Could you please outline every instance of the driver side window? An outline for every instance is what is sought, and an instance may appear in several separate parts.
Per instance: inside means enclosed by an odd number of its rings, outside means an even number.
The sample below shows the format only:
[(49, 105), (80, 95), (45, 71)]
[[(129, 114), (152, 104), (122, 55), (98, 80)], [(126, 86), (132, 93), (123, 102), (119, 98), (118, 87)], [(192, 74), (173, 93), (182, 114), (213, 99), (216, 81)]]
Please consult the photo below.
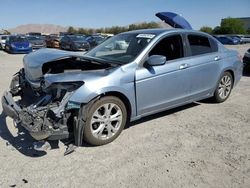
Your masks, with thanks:
[(159, 42), (158, 43), (154, 48), (150, 51), (149, 56), (156, 55), (161, 55), (166, 57), (167, 61), (176, 59), (184, 57), (183, 46), (182, 39), (180, 35), (174, 35), (166, 37)]

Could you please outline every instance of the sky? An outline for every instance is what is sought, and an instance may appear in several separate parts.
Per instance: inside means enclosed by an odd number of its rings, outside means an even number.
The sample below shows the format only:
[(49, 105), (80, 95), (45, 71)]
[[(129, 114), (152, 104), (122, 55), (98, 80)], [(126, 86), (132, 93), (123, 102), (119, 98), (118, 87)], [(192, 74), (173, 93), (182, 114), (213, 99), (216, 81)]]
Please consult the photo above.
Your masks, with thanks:
[(107, 0), (103, 1), (99, 0), (20, 0), (0, 0), (0, 29), (4, 29), (13, 28), (19, 25), (30, 24), (53, 24), (65, 26), (92, 28), (109, 27), (118, 25), (119, 26), (125, 26), (134, 23), (142, 22), (159, 21), (158, 17), (155, 17), (155, 13), (160, 12), (174, 12), (180, 14), (189, 21), (193, 28), (198, 30), (203, 26), (207, 26), (214, 27), (220, 24), (221, 18), (232, 17), (250, 17), (250, 0), (145, 0), (141, 1), (137, 0)]

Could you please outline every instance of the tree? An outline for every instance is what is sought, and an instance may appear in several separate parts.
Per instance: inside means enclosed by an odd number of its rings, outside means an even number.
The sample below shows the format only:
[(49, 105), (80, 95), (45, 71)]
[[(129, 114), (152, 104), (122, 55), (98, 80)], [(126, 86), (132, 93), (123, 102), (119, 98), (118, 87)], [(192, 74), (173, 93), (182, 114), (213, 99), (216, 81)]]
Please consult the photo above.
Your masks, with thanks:
[(250, 28), (247, 29), (247, 34), (250, 34)]
[(83, 34), (87, 35), (97, 33), (109, 33), (116, 34), (127, 31), (139, 29), (156, 28), (160, 27), (158, 26), (160, 25), (156, 22), (152, 22), (146, 23), (148, 22), (142, 22), (144, 23), (136, 24), (132, 24), (128, 26), (124, 27), (125, 26), (114, 26), (107, 28), (100, 28), (96, 29), (88, 28), (90, 29), (83, 28), (79, 28), (77, 29), (71, 26), (68, 28), (67, 32), (70, 33), (76, 33)]
[(222, 34), (221, 31), (221, 27), (219, 26), (217, 26), (213, 29), (212, 34)]
[(213, 30), (212, 28), (207, 26), (204, 26), (200, 28), (200, 31), (205, 32), (209, 34), (212, 34)]
[(221, 21), (220, 32), (223, 34), (245, 34), (246, 32), (245, 28), (244, 27), (244, 23), (240, 20), (236, 18), (232, 18), (228, 17), (230, 18), (226, 18)]
[(67, 31), (69, 33), (77, 33), (77, 31), (74, 27), (70, 26)]

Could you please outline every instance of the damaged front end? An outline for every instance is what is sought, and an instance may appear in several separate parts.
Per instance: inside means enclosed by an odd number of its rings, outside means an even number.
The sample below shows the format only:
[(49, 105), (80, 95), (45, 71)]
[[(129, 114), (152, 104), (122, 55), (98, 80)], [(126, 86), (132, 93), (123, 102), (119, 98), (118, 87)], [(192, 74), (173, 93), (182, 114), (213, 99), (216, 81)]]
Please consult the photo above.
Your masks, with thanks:
[(37, 89), (34, 90), (26, 79), (25, 74), (22, 68), (18, 73), (14, 75), (10, 86), (10, 90), (5, 92), (2, 98), (2, 104), (3, 110), (7, 116), (9, 116), (14, 119), (15, 122), (20, 124), (27, 129), (32, 137), (37, 140), (42, 140), (46, 139), (51, 140), (59, 140), (68, 138), (73, 131), (73, 122), (78, 114), (80, 108), (80, 104), (68, 101), (74, 92), (85, 83), (83, 81), (69, 82), (61, 82), (49, 84), (46, 84), (44, 80), (41, 81), (41, 86), (39, 90)]

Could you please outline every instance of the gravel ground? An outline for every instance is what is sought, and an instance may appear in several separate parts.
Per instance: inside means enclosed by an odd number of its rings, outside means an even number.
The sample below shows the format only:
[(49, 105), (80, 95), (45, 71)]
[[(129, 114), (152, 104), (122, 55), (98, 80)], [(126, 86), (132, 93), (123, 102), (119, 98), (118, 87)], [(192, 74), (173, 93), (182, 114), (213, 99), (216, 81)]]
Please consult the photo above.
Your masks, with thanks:
[[(221, 104), (214, 104), (207, 102), (199, 102), (144, 118), (129, 125), (115, 141), (105, 146), (95, 147), (84, 146), (76, 149), (76, 152), (66, 156), (63, 155), (66, 147), (60, 142), (58, 146), (44, 153), (35, 152), (32, 148), (32, 138), (20, 127), (14, 128), (12, 120), (5, 117), (0, 106), (0, 187), (119, 187), (212, 187), (221, 188), (240, 187), (249, 188), (250, 186), (250, 72), (245, 74), (227, 101)], [(10, 55), (0, 51), (0, 95), (8, 87), (12, 76), (22, 65), (22, 55)], [(242, 55), (250, 46), (250, 45), (229, 46), (229, 48), (237, 49)]]

